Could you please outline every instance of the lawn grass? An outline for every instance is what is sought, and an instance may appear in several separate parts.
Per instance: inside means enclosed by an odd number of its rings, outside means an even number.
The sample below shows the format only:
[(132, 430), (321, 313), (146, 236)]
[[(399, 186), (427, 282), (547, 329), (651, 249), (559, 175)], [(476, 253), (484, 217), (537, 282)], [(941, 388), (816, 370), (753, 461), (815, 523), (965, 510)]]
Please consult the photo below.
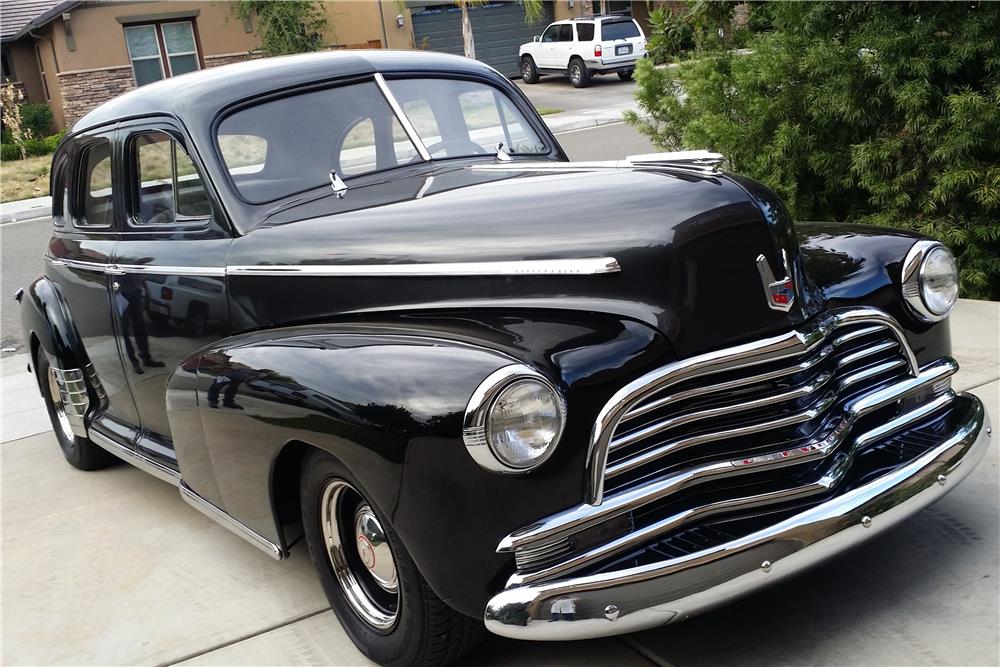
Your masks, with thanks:
[(541, 106), (537, 106), (536, 110), (538, 114), (543, 116), (552, 114), (561, 113), (566, 110), (560, 108)]
[(0, 202), (7, 202), (44, 196), (49, 195), (49, 174), (52, 155), (35, 157), (19, 160), (4, 161), (0, 162)]

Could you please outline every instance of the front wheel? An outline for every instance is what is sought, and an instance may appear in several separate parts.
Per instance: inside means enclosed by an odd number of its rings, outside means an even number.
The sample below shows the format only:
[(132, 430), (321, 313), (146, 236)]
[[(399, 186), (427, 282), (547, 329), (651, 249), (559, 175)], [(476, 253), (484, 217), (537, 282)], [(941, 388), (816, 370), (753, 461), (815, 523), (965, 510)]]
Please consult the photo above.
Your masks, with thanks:
[(424, 580), (389, 522), (368, 498), (361, 486), (341, 463), (328, 454), (317, 450), (305, 458), (301, 476), (301, 506), (305, 535), (311, 557), (331, 606), (346, 632), (361, 652), (374, 661), (384, 665), (403, 666), (419, 665), (424, 666), (443, 665), (465, 655), (477, 645), (484, 635), (482, 620), (469, 618), (452, 609), (439, 599)]
[(620, 71), (617, 73), (620, 80), (625, 81), (631, 81), (634, 77), (634, 70), (628, 70), (624, 71)]
[(573, 86), (577, 88), (582, 88), (588, 86), (590, 82), (590, 74), (582, 60), (575, 59), (570, 62), (569, 69), (569, 77)]
[(538, 82), (539, 78), (539, 74), (533, 60), (529, 55), (522, 58), (520, 67), (523, 82), (527, 84), (533, 84)]
[(74, 467), (86, 471), (96, 470), (111, 466), (118, 462), (117, 458), (88, 439), (74, 434), (60, 388), (60, 377), (50, 364), (43, 351), (39, 350), (35, 366), (38, 380), (45, 404), (55, 436), (66, 460)]

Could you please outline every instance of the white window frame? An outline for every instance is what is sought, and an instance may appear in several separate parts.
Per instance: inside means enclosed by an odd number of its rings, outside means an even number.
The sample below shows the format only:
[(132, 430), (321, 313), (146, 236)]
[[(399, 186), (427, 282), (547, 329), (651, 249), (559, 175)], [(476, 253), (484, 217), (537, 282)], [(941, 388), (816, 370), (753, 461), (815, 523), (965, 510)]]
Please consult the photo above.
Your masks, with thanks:
[[(160, 45), (160, 36), (157, 24), (137, 24), (135, 25), (128, 25), (124, 27), (126, 47), (129, 56), (133, 71), (133, 77), (136, 81), (136, 85), (146, 85), (138, 83), (134, 67), (134, 62), (141, 60), (151, 60), (155, 58), (158, 62), (161, 73), (161, 80), (168, 75), (164, 72), (162, 52)], [(127, 37), (129, 30), (136, 30), (142, 28), (153, 28), (157, 51), (157, 56), (142, 56), (137, 58), (132, 56)]]
[[(170, 21), (154, 24), (154, 27), (157, 31), (158, 37), (162, 42), (168, 69), (170, 72), (169, 76), (174, 76), (172, 69), (171, 56), (195, 55), (196, 71), (201, 69), (201, 62), (193, 21), (187, 20), (185, 21)], [(194, 50), (174, 53), (170, 53), (165, 37), (162, 31), (162, 26), (167, 24), (171, 25), (180, 24), (187, 24), (190, 29)]]

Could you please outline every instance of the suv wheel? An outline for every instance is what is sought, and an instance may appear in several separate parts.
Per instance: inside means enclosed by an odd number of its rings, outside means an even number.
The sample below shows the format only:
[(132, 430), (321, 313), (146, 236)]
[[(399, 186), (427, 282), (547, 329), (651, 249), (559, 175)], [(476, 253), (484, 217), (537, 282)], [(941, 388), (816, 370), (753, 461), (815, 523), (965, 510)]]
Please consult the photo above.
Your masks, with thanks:
[(634, 75), (634, 70), (627, 70), (625, 71), (620, 71), (617, 73), (619, 78), (623, 81), (629, 81), (633, 79)]
[(55, 436), (67, 462), (74, 467), (86, 471), (101, 469), (118, 463), (117, 458), (88, 439), (73, 434), (59, 387), (59, 382), (44, 352), (39, 350), (35, 366), (42, 395)]
[(482, 621), (465, 616), (450, 608), (435, 595), (421, 575), (388, 520), (369, 499), (360, 485), (343, 465), (329, 454), (315, 450), (303, 462), (301, 478), (301, 505), (304, 530), (309, 552), (331, 606), (346, 632), (361, 652), (375, 662), (385, 665), (442, 665), (457, 659), (476, 647), (485, 633)]
[(520, 68), (523, 82), (527, 84), (533, 84), (538, 82), (539, 78), (539, 74), (531, 56), (525, 56), (521, 59)]
[(590, 75), (584, 62), (580, 58), (575, 58), (570, 62), (568, 71), (570, 80), (573, 86), (577, 88), (582, 88), (588, 86), (590, 82)]

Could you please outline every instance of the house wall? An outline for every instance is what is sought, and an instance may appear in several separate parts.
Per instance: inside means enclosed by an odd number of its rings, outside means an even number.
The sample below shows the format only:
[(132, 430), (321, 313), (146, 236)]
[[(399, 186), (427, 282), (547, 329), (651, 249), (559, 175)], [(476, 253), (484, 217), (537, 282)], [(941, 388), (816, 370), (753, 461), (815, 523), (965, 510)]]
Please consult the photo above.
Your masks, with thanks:
[(34, 40), (28, 39), (3, 45), (10, 54), (16, 80), (22, 84), (22, 91), (25, 97), (25, 101), (33, 103), (46, 102), (44, 95), (34, 50)]

